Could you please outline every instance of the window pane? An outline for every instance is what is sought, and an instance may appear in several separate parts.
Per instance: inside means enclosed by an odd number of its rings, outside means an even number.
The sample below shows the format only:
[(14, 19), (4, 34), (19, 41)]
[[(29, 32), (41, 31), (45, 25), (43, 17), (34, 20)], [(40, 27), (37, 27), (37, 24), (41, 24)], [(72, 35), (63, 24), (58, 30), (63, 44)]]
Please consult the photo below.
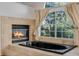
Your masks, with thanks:
[(56, 17), (62, 17), (64, 15), (64, 11), (56, 11), (55, 14)]
[(42, 25), (41, 28), (41, 36), (49, 36), (49, 24), (48, 26), (44, 25)]
[(50, 31), (53, 31), (54, 33), (55, 29), (55, 25), (52, 25), (51, 23), (50, 27)]
[(51, 12), (53, 13), (49, 13), (46, 18), (47, 23), (51, 24), (55, 24), (55, 12)]
[(63, 32), (63, 36), (64, 38), (68, 38), (68, 33), (67, 32)]
[(48, 34), (49, 34), (49, 29), (45, 29), (45, 33)]
[(56, 11), (56, 17), (57, 15), (56, 20), (57, 31), (63, 31), (63, 29), (65, 26), (63, 20), (63, 14), (65, 16), (63, 11), (58, 11), (58, 14)]
[(53, 18), (48, 18), (44, 21), (48, 24), (51, 25), (51, 24), (55, 24), (55, 19)]
[(64, 27), (65, 27), (64, 23), (63, 23), (59, 21), (58, 20), (56, 25), (57, 27), (57, 31), (63, 31)]
[(50, 37), (55, 37), (55, 32), (50, 32)]
[(51, 2), (50, 3), (46, 3), (45, 6), (47, 8), (54, 7), (55, 5), (55, 3)]
[(70, 29), (67, 29), (67, 31), (66, 29), (64, 33), (63, 31), (63, 37), (66, 38), (73, 38), (74, 31)]
[(41, 31), (41, 36), (44, 36), (45, 35), (43, 31)]
[(62, 37), (62, 32), (57, 32), (57, 37)]
[(54, 19), (55, 15), (55, 12), (52, 12), (50, 13), (46, 16), (52, 18), (53, 17)]
[(41, 35), (44, 36), (49, 36), (49, 30), (43, 30), (45, 31), (41, 31)]
[(60, 32), (63, 30), (63, 23), (62, 25), (61, 23), (57, 25), (57, 31)]

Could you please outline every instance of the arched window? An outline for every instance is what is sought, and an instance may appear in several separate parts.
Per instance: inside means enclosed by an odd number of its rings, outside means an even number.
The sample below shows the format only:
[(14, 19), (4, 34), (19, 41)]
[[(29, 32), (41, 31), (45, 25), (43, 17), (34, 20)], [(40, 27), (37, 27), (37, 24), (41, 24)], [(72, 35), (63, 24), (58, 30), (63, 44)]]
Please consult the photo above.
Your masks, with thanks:
[(42, 36), (53, 37), (62, 38), (66, 38), (73, 39), (74, 38), (74, 34), (73, 23), (69, 17), (64, 11), (65, 10), (56, 10), (58, 11), (53, 11), (49, 12), (47, 16), (45, 17), (43, 22), (41, 24), (39, 28), (40, 32), (39, 35)]

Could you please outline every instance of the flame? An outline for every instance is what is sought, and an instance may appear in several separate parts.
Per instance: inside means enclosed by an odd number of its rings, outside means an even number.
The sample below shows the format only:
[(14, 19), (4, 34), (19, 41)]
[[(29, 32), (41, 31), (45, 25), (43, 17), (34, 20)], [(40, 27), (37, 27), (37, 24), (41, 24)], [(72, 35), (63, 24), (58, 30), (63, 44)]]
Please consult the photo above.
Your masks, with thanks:
[(22, 38), (20, 37), (24, 36), (22, 32), (14, 32), (14, 36), (18, 38)]

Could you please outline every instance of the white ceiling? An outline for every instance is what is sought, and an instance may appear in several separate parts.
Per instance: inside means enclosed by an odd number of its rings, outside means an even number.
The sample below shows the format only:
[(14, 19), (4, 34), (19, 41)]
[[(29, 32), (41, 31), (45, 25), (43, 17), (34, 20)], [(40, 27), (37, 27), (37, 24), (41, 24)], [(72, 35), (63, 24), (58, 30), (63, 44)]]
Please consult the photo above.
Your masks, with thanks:
[(21, 3), (9, 2), (0, 2), (0, 16), (5, 16), (14, 17), (23, 18), (27, 19), (25, 18), (30, 19), (35, 19), (35, 15), (34, 17), (35, 14), (34, 9), (30, 7), (26, 6), (28, 5), (19, 4)]
[(33, 8), (36, 9), (40, 9), (44, 7), (44, 2), (18, 2), (25, 5), (29, 5), (28, 6)]

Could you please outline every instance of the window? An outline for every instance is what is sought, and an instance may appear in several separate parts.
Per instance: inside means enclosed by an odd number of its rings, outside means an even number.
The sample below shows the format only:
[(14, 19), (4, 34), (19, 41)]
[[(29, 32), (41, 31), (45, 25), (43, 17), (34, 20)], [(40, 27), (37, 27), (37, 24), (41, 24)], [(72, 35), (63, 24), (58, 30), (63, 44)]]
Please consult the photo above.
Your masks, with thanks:
[(58, 7), (64, 6), (69, 3), (67, 2), (61, 2), (63, 3), (59, 2), (46, 2), (44, 7), (47, 8)]
[(48, 12), (50, 13), (46, 16), (45, 20), (41, 23), (40, 29), (39, 27), (40, 33), (39, 35), (42, 36), (52, 37), (63, 38), (69, 38), (73, 39), (74, 37), (73, 23), (72, 22), (68, 15), (62, 10), (58, 11), (52, 12)]

